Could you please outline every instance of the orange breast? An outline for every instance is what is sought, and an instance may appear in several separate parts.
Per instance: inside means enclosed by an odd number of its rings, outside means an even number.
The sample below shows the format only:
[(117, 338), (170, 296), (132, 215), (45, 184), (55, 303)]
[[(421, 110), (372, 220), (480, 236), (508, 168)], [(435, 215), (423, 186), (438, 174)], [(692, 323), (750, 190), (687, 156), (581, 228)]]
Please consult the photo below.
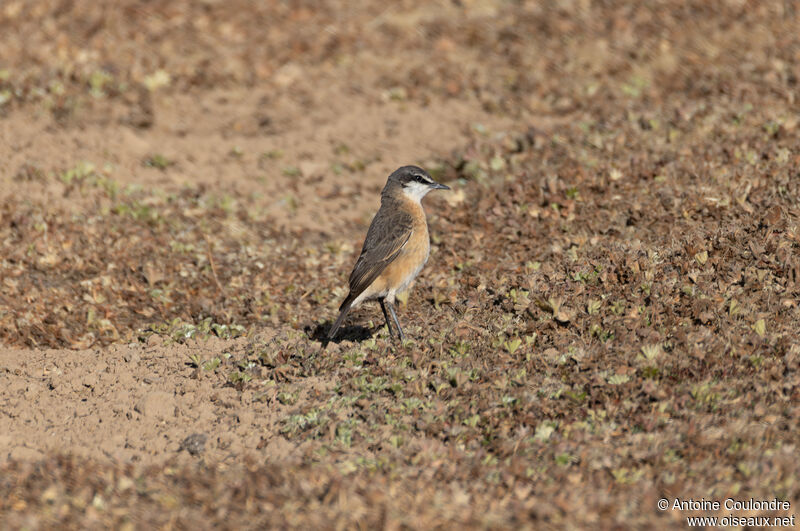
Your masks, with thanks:
[(417, 275), (428, 259), (430, 248), (429, 236), (425, 214), (420, 204), (410, 201), (406, 206), (414, 215), (413, 233), (400, 253), (386, 268), (370, 286), (367, 291), (371, 294), (375, 294), (404, 291)]
[(385, 280), (387, 288), (393, 290), (403, 290), (416, 276), (424, 265), (427, 260), (429, 253), (429, 239), (427, 228), (424, 227), (420, 229), (415, 228), (414, 232), (401, 253), (384, 271), (380, 276), (381, 280)]
[(427, 224), (424, 211), (418, 202), (408, 201), (406, 206), (414, 215), (413, 233), (399, 255), (384, 271), (377, 280), (385, 285), (381, 287), (388, 291), (403, 291), (417, 275), (428, 259), (430, 246)]

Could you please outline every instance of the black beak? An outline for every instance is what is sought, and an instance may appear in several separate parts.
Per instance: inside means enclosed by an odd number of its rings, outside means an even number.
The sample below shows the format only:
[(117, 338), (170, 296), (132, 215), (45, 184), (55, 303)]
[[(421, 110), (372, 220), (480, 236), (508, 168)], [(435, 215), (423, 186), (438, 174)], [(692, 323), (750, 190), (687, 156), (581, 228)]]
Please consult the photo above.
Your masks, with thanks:
[(452, 189), (448, 186), (443, 184), (437, 183), (432, 183), (431, 185), (432, 189), (450, 190)]

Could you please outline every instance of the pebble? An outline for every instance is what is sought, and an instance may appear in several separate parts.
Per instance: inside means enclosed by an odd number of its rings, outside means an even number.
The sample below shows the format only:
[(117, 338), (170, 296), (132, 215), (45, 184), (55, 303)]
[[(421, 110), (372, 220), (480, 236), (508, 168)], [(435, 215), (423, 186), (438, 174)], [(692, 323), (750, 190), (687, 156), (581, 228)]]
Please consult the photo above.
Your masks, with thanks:
[(167, 419), (175, 416), (175, 400), (172, 394), (162, 391), (154, 391), (146, 395), (135, 405), (134, 409), (145, 417), (149, 417)]

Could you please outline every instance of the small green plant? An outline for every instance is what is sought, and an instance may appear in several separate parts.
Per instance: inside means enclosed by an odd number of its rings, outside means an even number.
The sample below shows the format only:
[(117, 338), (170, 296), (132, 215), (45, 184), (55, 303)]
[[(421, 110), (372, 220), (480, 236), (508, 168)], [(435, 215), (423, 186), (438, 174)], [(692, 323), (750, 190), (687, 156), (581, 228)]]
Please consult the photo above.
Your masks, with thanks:
[(163, 171), (173, 164), (171, 161), (161, 154), (154, 154), (145, 158), (144, 163), (145, 166), (155, 168)]
[(608, 383), (611, 385), (621, 385), (630, 381), (630, 377), (626, 374), (612, 374), (608, 379)]
[(314, 409), (304, 414), (300, 414), (292, 415), (285, 419), (281, 429), (281, 433), (291, 436), (293, 436), (312, 427), (320, 425), (323, 423), (323, 413), (318, 409)]
[(480, 415), (476, 414), (464, 419), (462, 422), (465, 425), (469, 427), (476, 427), (480, 421), (481, 420)]
[(699, 252), (694, 255), (695, 260), (701, 265), (705, 265), (707, 261), (709, 256), (707, 251), (701, 251), (703, 252)]
[(530, 292), (526, 290), (513, 288), (515, 289), (509, 290), (508, 296), (511, 301), (516, 305), (524, 305), (526, 308), (530, 302), (529, 297)]
[(211, 359), (206, 361), (202, 365), (203, 370), (210, 372), (216, 370), (220, 366), (221, 362), (220, 357), (215, 357)]
[(470, 345), (466, 342), (461, 341), (457, 341), (449, 350), (450, 354), (454, 357), (463, 358), (467, 356), (470, 350)]
[(648, 361), (652, 361), (660, 355), (662, 351), (662, 347), (661, 344), (649, 344), (641, 347), (641, 352), (644, 358)]
[(262, 153), (261, 159), (266, 160), (272, 160), (280, 158), (284, 155), (283, 151), (279, 149), (275, 149)]
[(282, 391), (277, 394), (277, 399), (281, 404), (286, 405), (294, 405), (297, 401), (299, 395), (295, 392)]
[(658, 379), (660, 373), (660, 369), (653, 366), (649, 366), (642, 369), (642, 377), (648, 379), (654, 379), (652, 380)]
[(495, 156), (489, 161), (489, 166), (492, 171), (497, 172), (504, 170), (506, 167), (506, 160), (499, 156)]
[(518, 338), (510, 341), (504, 341), (504, 347), (508, 353), (513, 355), (522, 344), (522, 340)]
[(253, 379), (252, 375), (245, 372), (239, 371), (234, 371), (229, 374), (228, 380), (231, 384), (248, 383)]
[(557, 428), (557, 423), (552, 421), (543, 421), (537, 425), (534, 435), (534, 440), (541, 442), (545, 442), (548, 441)]
[(690, 392), (691, 395), (698, 404), (703, 404), (708, 405), (714, 410), (719, 399), (719, 395), (710, 382), (704, 382), (695, 385)]
[(235, 324), (227, 325), (223, 324), (211, 323), (210, 328), (217, 337), (225, 339), (240, 337), (246, 334), (246, 330), (243, 326)]
[(296, 177), (300, 176), (301, 172), (300, 172), (299, 168), (298, 168), (294, 166), (287, 166), (282, 169), (283, 176), (284, 175), (288, 177)]
[(91, 73), (89, 80), (90, 92), (94, 98), (99, 98), (105, 96), (105, 88), (115, 80), (112, 75), (104, 70), (98, 70)]
[(578, 391), (568, 390), (564, 392), (565, 396), (574, 402), (579, 404), (584, 402), (588, 394), (584, 391)]
[[(572, 275), (572, 279), (576, 282), (582, 282), (585, 284), (597, 284), (600, 273), (604, 272), (600, 265), (594, 267), (591, 271), (577, 271)], [(578, 259), (577, 254), (575, 254), (574, 257), (570, 257), (574, 263)], [(577, 247), (573, 247), (569, 249), (574, 253), (577, 253)]]
[[(143, 337), (152, 334), (164, 336), (177, 343), (183, 343), (191, 339), (207, 339), (213, 334), (223, 339), (238, 337), (246, 333), (246, 329), (240, 325), (220, 325), (212, 322), (211, 318), (207, 318), (197, 323), (191, 323), (183, 322), (179, 317), (170, 322), (152, 324), (141, 331)], [(153, 289), (149, 291), (150, 296), (162, 303), (171, 303), (169, 292), (161, 289)]]
[(617, 483), (624, 484), (630, 484), (635, 483), (641, 478), (645, 471), (641, 469), (637, 470), (632, 470), (622, 467), (624, 468), (612, 469), (611, 471), (612, 475)]
[(336, 427), (336, 438), (343, 446), (348, 447), (352, 446), (352, 442), (354, 431), (354, 421), (346, 421), (339, 423)]
[(515, 405), (519, 402), (519, 399), (515, 397), (506, 395), (501, 398), (501, 404), (505, 407), (511, 407)]
[(577, 462), (577, 458), (568, 453), (564, 452), (556, 456), (555, 459), (556, 464), (562, 467), (566, 467), (576, 462)]
[(60, 180), (65, 184), (69, 185), (74, 183), (79, 184), (91, 177), (96, 177), (95, 166), (88, 162), (80, 162), (73, 168), (66, 171), (60, 175)]
[(410, 413), (418, 410), (422, 410), (425, 406), (425, 403), (420, 399), (416, 397), (410, 397), (405, 399), (401, 403), (401, 410), (406, 413)]
[(614, 335), (613, 331), (603, 329), (599, 324), (595, 324), (590, 327), (590, 334), (593, 336), (598, 338), (601, 342), (606, 342), (613, 339)]

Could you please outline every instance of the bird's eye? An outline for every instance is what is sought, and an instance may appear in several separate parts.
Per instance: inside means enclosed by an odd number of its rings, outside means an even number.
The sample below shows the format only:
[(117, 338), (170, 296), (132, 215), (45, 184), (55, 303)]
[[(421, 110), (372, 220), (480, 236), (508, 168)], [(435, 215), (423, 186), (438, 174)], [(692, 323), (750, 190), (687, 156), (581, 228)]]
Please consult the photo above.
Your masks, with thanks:
[(424, 183), (422, 184), (427, 184), (427, 180), (421, 175), (420, 174), (416, 174), (415, 176), (414, 174), (414, 180), (417, 182)]

